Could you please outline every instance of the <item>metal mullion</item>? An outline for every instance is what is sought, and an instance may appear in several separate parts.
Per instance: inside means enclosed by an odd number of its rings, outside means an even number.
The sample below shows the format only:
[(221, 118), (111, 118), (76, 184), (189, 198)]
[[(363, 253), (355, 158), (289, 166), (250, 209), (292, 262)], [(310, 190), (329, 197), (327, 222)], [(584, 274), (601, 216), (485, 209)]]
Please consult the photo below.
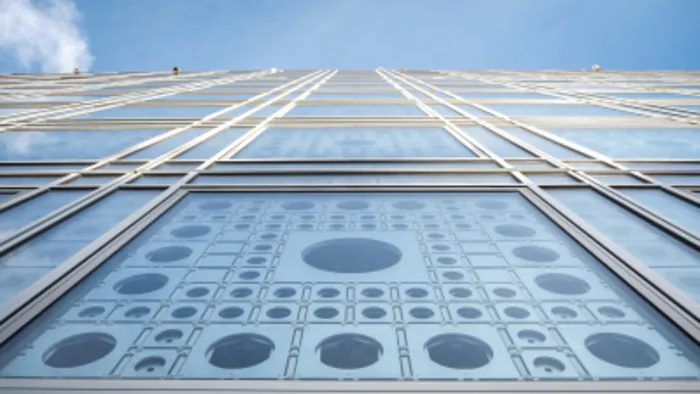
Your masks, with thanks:
[[(9, 120), (11, 123), (15, 119), (22, 121), (22, 119), (27, 118), (29, 123), (20, 124), (21, 127), (37, 122), (45, 121), (47, 119), (41, 118), (31, 120), (39, 116), (50, 116), (58, 111), (58, 115), (51, 118), (51, 120), (62, 119), (85, 113), (94, 112), (112, 108), (119, 106), (180, 93), (187, 91), (195, 90), (213, 86), (223, 83), (256, 77), (260, 74), (264, 75), (268, 72), (254, 72), (233, 78), (224, 78), (207, 81), (197, 81), (184, 84), (155, 89), (150, 91), (124, 95), (117, 95), (112, 98), (101, 100), (95, 100), (95, 102), (85, 102), (75, 103), (75, 112), (71, 112), (73, 104), (68, 104), (68, 108), (51, 110), (46, 113), (9, 118), (3, 121)], [(7, 130), (7, 127), (2, 127), (0, 132)], [(18, 127), (14, 125), (9, 128)], [(63, 114), (60, 112), (69, 112)]]
[[(212, 166), (218, 160), (223, 157), (231, 157), (239, 152), (267, 129), (267, 125), (273, 121), (280, 114), (284, 115), (290, 110), (295, 107), (296, 103), (306, 98), (309, 94), (320, 86), (333, 76), (337, 71), (324, 72), (326, 71), (310, 76), (309, 80), (305, 81), (298, 86), (292, 89), (279, 97), (282, 97), (304, 87), (305, 86), (318, 78), (322, 78), (319, 82), (315, 82), (310, 88), (261, 122), (243, 136), (230, 144), (201, 164), (196, 170), (199, 171), (204, 170)], [(274, 100), (267, 103), (271, 104)]]
[[(424, 103), (416, 96), (402, 86), (381, 73), (378, 69), (377, 73), (393, 86), (399, 90), (408, 98), (416, 103), (418, 107), (431, 117), (439, 119), (442, 123), (442, 128), (448, 131), (451, 136), (456, 139), (479, 158), (489, 157), (491, 158), (495, 157), (485, 152), (487, 152), (481, 144), (477, 144), (472, 139), (465, 136), (458, 132), (459, 128), (428, 105)], [(425, 94), (424, 90), (419, 92)]]

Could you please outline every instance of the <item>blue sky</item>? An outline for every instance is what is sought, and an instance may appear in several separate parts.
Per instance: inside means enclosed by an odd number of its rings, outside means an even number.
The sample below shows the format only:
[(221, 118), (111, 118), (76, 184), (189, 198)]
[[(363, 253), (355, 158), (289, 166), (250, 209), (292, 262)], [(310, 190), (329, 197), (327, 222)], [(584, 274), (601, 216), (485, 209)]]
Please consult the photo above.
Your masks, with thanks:
[[(335, 68), (352, 69), (372, 69), (376, 67), (420, 69), (578, 69), (598, 64), (608, 69), (700, 69), (700, 0), (345, 0), (74, 0), (82, 16), (80, 26), (93, 57), (92, 71), (147, 71), (168, 69), (176, 64), (186, 71), (209, 69), (258, 69), (275, 67), (281, 69)], [(37, 71), (38, 65), (22, 68), (9, 56), (0, 56), (0, 72)]]

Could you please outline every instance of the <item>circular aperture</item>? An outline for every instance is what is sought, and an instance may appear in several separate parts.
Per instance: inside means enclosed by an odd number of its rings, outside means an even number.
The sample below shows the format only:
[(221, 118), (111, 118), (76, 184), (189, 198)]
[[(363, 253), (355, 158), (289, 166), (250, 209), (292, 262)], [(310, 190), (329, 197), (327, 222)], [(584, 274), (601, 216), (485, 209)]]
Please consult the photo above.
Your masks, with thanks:
[(527, 245), (525, 246), (520, 246), (514, 249), (513, 250), (513, 254), (518, 257), (522, 259), (534, 262), (541, 263), (550, 263), (556, 261), (559, 257), (558, 253), (550, 249), (538, 246)]
[(615, 319), (619, 319), (625, 317), (625, 313), (621, 310), (617, 308), (605, 306), (606, 307), (602, 307), (598, 308), (598, 312), (604, 316), (610, 318)]
[(504, 309), (504, 313), (508, 316), (515, 319), (522, 319), (526, 318), (530, 316), (530, 312), (526, 309), (519, 307), (507, 307)]
[(106, 311), (104, 307), (96, 306), (92, 306), (87, 308), (86, 308), (79, 312), (77, 316), (84, 318), (89, 318), (96, 317), (102, 314)]
[(292, 202), (288, 202), (281, 205), (285, 210), (298, 211), (302, 210), (306, 210), (314, 208), (315, 204), (310, 202), (304, 201), (294, 201)]
[(228, 307), (223, 309), (219, 311), (218, 315), (222, 318), (227, 319), (233, 319), (242, 316), (244, 312), (243, 308), (231, 306), (233, 307)]
[(444, 367), (455, 369), (474, 369), (482, 367), (486, 365), (493, 359), (494, 353), (490, 346), (485, 342), (475, 337), (467, 335), (450, 333), (438, 335), (432, 338), (426, 343), (425, 348), (431, 360), (436, 363)]
[(447, 279), (448, 280), (456, 281), (464, 279), (464, 274), (461, 273), (456, 271), (447, 271), (442, 273), (443, 278)]
[(336, 206), (341, 209), (346, 210), (362, 210), (366, 209), (370, 207), (370, 204), (366, 202), (362, 201), (345, 201), (337, 204)]
[(483, 209), (494, 210), (502, 210), (508, 208), (508, 204), (502, 201), (494, 200), (483, 200), (476, 202), (476, 206)]
[(453, 264), (457, 263), (457, 259), (456, 259), (452, 257), (440, 257), (436, 259), (439, 264), (449, 265), (453, 265)]
[(190, 248), (183, 246), (165, 246), (167, 247), (162, 247), (155, 250), (151, 251), (146, 254), (146, 258), (150, 261), (156, 263), (168, 263), (184, 259), (188, 257), (192, 254), (192, 250)]
[(511, 298), (516, 296), (516, 291), (512, 289), (508, 288), (499, 287), (494, 289), (493, 292), (496, 296), (504, 298)]
[(197, 309), (193, 307), (189, 306), (185, 306), (187, 307), (180, 307), (172, 311), (171, 316), (175, 318), (181, 319), (188, 318), (193, 316), (197, 313)]
[(553, 293), (568, 295), (581, 295), (587, 293), (590, 289), (588, 282), (577, 277), (566, 274), (553, 273), (541, 274), (535, 278), (535, 283), (543, 289)]
[(276, 307), (269, 309), (266, 313), (266, 314), (269, 318), (276, 319), (282, 319), (287, 317), (291, 315), (291, 311), (289, 308), (283, 307)]
[(147, 357), (141, 360), (135, 365), (134, 369), (138, 372), (153, 372), (162, 367), (166, 365), (166, 361), (164, 358), (156, 356), (150, 356), (152, 357)]
[(558, 306), (551, 309), (552, 314), (559, 317), (560, 318), (565, 319), (569, 319), (574, 318), (578, 316), (578, 313), (574, 310), (570, 308), (566, 307)]
[(368, 273), (386, 269), (398, 263), (402, 256), (401, 251), (393, 245), (385, 242), (372, 239), (360, 238), (343, 238), (339, 239), (333, 239), (316, 243), (306, 248), (302, 253), (303, 260), (312, 267), (325, 271), (340, 273)]
[(158, 333), (155, 337), (155, 341), (159, 343), (169, 344), (182, 338), (184, 334), (182, 331), (175, 329), (168, 329)]
[(471, 307), (462, 307), (458, 309), (457, 310), (457, 314), (461, 317), (467, 319), (476, 319), (482, 316), (482, 312), (478, 309)]
[(467, 298), (471, 296), (472, 296), (473, 292), (469, 289), (460, 287), (456, 287), (449, 290), (449, 294), (456, 298)]
[(532, 228), (520, 225), (514, 224), (506, 224), (504, 225), (500, 225), (495, 227), (495, 231), (499, 234), (509, 237), (520, 238), (530, 237), (535, 235), (536, 231)]
[(378, 307), (367, 307), (369, 308), (364, 308), (361, 313), (365, 317), (369, 319), (380, 319), (386, 316), (387, 312), (383, 309)]
[(140, 307), (134, 307), (128, 310), (124, 315), (126, 317), (132, 319), (138, 319), (148, 315), (151, 311), (151, 309), (147, 307), (143, 306), (138, 306)]
[(259, 277), (260, 275), (260, 273), (256, 271), (246, 271), (239, 274), (238, 277), (243, 280), (253, 280)]
[(251, 257), (246, 260), (246, 263), (253, 265), (257, 265), (265, 263), (268, 260), (264, 257)]
[(207, 234), (211, 232), (211, 227), (203, 225), (188, 225), (181, 227), (177, 228), (171, 231), (170, 234), (177, 238), (187, 239), (199, 237)]
[(167, 276), (161, 274), (151, 273), (139, 274), (128, 277), (119, 281), (115, 284), (114, 289), (117, 293), (124, 295), (135, 295), (144, 294), (158, 290), (167, 284), (168, 280)]
[(268, 359), (275, 348), (274, 343), (268, 338), (264, 336), (250, 333), (244, 334), (236, 334), (227, 336), (217, 341), (210, 346), (207, 352), (207, 358), (210, 364), (223, 369), (238, 369), (252, 367), (262, 363)]
[(381, 289), (377, 288), (364, 288), (361, 293), (364, 297), (371, 298), (378, 298), (383, 296), (385, 292)]
[(279, 288), (274, 291), (274, 296), (278, 298), (289, 298), (295, 296), (297, 292), (294, 288), (288, 287), (282, 287), (284, 288)]
[(216, 211), (225, 210), (231, 207), (233, 205), (232, 204), (228, 202), (224, 202), (210, 201), (199, 205), (199, 209), (205, 211)]
[(392, 203), (392, 206), (397, 209), (404, 210), (418, 210), (422, 209), (426, 207), (426, 204), (423, 203), (418, 201), (411, 201), (407, 200), (405, 201), (400, 201)]
[(337, 289), (333, 288), (322, 288), (317, 291), (317, 295), (322, 298), (335, 298), (339, 296), (341, 292)]
[(434, 312), (430, 309), (425, 307), (415, 307), (411, 309), (410, 308), (409, 314), (413, 317), (419, 319), (428, 319), (434, 316)]
[(233, 289), (230, 293), (231, 297), (236, 298), (244, 298), (248, 297), (253, 294), (253, 291), (249, 288), (235, 288), (237, 289)]
[(539, 331), (526, 329), (527, 330), (522, 330), (517, 333), (518, 338), (527, 342), (531, 344), (538, 343), (544, 343), (546, 340), (546, 336)]
[(196, 287), (191, 289), (186, 292), (186, 296), (192, 298), (200, 298), (205, 296), (209, 294), (210, 290), (208, 288), (204, 287)]
[(339, 315), (339, 311), (336, 309), (332, 307), (323, 307), (316, 309), (314, 312), (314, 316), (320, 319), (331, 319)]
[(547, 373), (551, 373), (562, 372), (566, 369), (564, 364), (556, 358), (543, 356), (542, 357), (538, 357), (533, 360), (534, 367)]
[(422, 288), (410, 288), (405, 291), (406, 295), (411, 298), (424, 298), (428, 296), (429, 295), (428, 291)]
[(630, 368), (647, 368), (652, 366), (660, 361), (660, 355), (652, 346), (645, 342), (636, 338), (627, 335), (616, 333), (599, 333), (588, 336), (584, 342), (586, 347), (593, 355), (602, 360), (618, 366)]
[(47, 365), (54, 368), (72, 368), (81, 366), (92, 363), (108, 355), (116, 347), (116, 339), (111, 335), (104, 333), (97, 333), (93, 332), (74, 335), (59, 341), (48, 349), (43, 356), (43, 362)]
[(316, 351), (320, 353), (320, 359), (323, 364), (335, 368), (348, 370), (353, 369), (365, 368), (377, 362), (383, 353), (383, 349), (380, 343), (368, 335), (354, 334), (342, 334), (334, 335), (323, 340), (318, 346)]

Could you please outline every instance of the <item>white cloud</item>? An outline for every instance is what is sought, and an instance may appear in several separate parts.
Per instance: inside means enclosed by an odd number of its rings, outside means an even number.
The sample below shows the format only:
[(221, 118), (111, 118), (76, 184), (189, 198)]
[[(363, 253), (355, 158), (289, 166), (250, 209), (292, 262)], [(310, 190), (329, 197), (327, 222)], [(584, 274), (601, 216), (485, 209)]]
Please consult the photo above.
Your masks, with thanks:
[(89, 69), (94, 59), (89, 50), (87, 40), (78, 27), (79, 22), (82, 16), (72, 0), (46, 0), (33, 2), (29, 0), (0, 0), (0, 54), (12, 55), (21, 67), (28, 69), (36, 65), (44, 72), (71, 72), (75, 66), (83, 70)]

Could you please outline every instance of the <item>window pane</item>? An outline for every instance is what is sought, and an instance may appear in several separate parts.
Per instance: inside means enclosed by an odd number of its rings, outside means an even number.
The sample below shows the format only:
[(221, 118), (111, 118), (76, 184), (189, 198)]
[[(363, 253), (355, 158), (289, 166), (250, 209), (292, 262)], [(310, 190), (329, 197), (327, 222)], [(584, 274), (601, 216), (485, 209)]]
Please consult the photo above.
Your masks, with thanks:
[(516, 128), (504, 128), (503, 130), (512, 135), (538, 149), (539, 149), (547, 154), (560, 159), (585, 159), (587, 156), (582, 155), (559, 144), (524, 129)]
[(177, 159), (188, 160), (204, 160), (209, 158), (223, 149), (227, 146), (235, 141), (248, 131), (248, 129), (230, 128), (211, 137), (193, 148), (178, 156)]
[(354, 92), (340, 93), (314, 93), (309, 96), (307, 100), (349, 100), (368, 99), (372, 100), (387, 99), (406, 99), (398, 90), (393, 92), (368, 92), (358, 93)]
[(578, 380), (697, 379), (700, 369), (694, 358), (698, 348), (521, 196), (514, 193), (374, 194), (210, 194), (191, 194), (101, 266), (2, 349), (7, 361), (0, 368), (3, 377), (233, 379), (406, 379), (545, 379)]
[(217, 107), (213, 106), (123, 106), (104, 110), (82, 115), (75, 117), (77, 119), (86, 118), (95, 119), (124, 118), (201, 118), (212, 114), (228, 107), (222, 106)]
[(616, 243), (641, 262), (647, 265), (697, 302), (700, 302), (700, 253), (609, 200), (594, 191), (578, 189), (576, 190), (552, 190), (548, 192), (558, 199), (576, 214), (582, 217), (597, 230)]
[(71, 185), (95, 185), (93, 186), (103, 185), (113, 181), (118, 177), (116, 176), (82, 176), (68, 183)]
[(647, 158), (670, 159), (695, 159), (700, 158), (700, 129), (682, 129), (548, 129), (548, 132), (605, 155), (614, 158)]
[(473, 138), (495, 154), (501, 157), (516, 157), (520, 158), (525, 157), (532, 157), (533, 155), (507, 140), (489, 130), (479, 127), (471, 127), (467, 128), (462, 128), (461, 131)]
[(253, 164), (249, 163), (220, 163), (213, 166), (214, 170), (303, 170), (316, 169), (320, 170), (327, 169), (355, 169), (359, 170), (368, 169), (468, 169), (495, 168), (501, 168), (493, 162), (478, 161), (476, 162), (423, 162), (409, 163), (405, 162), (385, 163), (329, 163), (325, 162), (321, 163), (257, 163)]
[(588, 105), (508, 105), (488, 104), (487, 107), (508, 116), (528, 116), (549, 117), (553, 116), (576, 117), (624, 117), (639, 116), (634, 114), (603, 107)]
[(376, 104), (374, 105), (328, 105), (324, 106), (318, 105), (302, 105), (294, 107), (286, 116), (289, 117), (339, 117), (362, 116), (387, 117), (408, 116), (428, 116), (415, 105), (392, 105)]
[(516, 182), (510, 175), (504, 174), (474, 175), (462, 175), (440, 174), (423, 175), (419, 174), (393, 175), (337, 175), (298, 175), (290, 176), (268, 175), (203, 175), (196, 177), (192, 184), (262, 184), (316, 184), (320, 185), (343, 184), (369, 185), (376, 184), (387, 184), (391, 185), (408, 184), (448, 184), (453, 185), (498, 183), (499, 184), (515, 184)]
[(652, 174), (654, 175), (649, 175), (658, 181), (665, 184), (686, 185), (700, 185), (700, 175), (670, 175)]
[(655, 189), (628, 189), (622, 188), (616, 190), (627, 196), (644, 206), (660, 214), (690, 231), (700, 234), (700, 212), (697, 206), (694, 205), (661, 190)]
[(110, 230), (120, 222), (152, 199), (159, 192), (153, 191), (117, 191), (77, 214), (56, 225), (43, 233), (0, 257), (0, 276), (2, 284), (0, 288), (0, 306), (7, 304), (11, 299), (56, 267), (64, 262), (100, 236)]
[(202, 135), (211, 130), (209, 129), (189, 129), (167, 139), (148, 147), (128, 156), (128, 159), (140, 160), (151, 160), (169, 152), (185, 143)]
[(0, 161), (60, 160), (81, 159), (100, 159), (109, 155), (122, 151), (131, 146), (161, 134), (164, 130), (92, 130), (88, 131), (13, 131), (0, 133)]
[(235, 158), (395, 158), (418, 157), (475, 157), (475, 155), (446, 131), (438, 128), (424, 129), (372, 128), (321, 128), (315, 129), (273, 128), (265, 131), (239, 153)]
[(75, 191), (54, 191), (42, 194), (8, 210), (0, 212), (0, 240), (7, 238), (15, 231), (74, 201), (88, 193), (89, 191), (77, 190)]
[(13, 177), (7, 176), (0, 176), (0, 186), (41, 186), (52, 182), (58, 179), (58, 177), (39, 176), (33, 177), (21, 177), (17, 176)]

